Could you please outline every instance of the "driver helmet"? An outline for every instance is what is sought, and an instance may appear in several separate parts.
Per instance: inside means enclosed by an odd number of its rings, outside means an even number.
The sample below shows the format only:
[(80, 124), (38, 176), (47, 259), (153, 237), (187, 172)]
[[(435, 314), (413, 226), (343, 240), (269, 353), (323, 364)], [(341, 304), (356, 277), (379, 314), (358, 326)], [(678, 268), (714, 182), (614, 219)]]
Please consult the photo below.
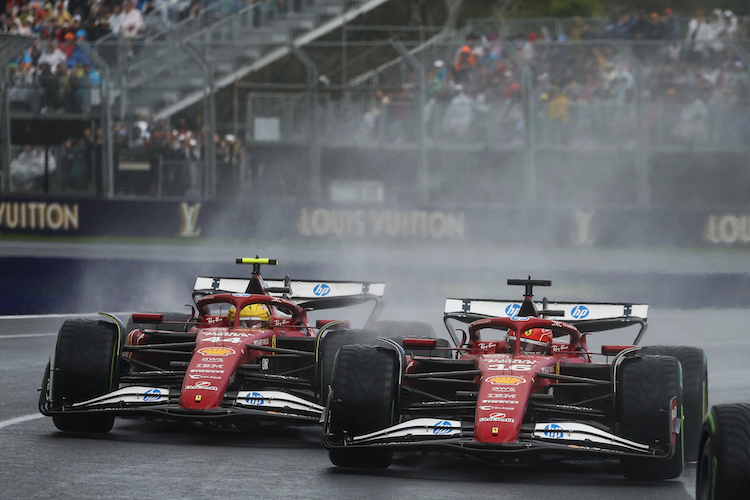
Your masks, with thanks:
[[(549, 355), (551, 352), (551, 348), (553, 337), (552, 330), (541, 328), (533, 328), (525, 331), (521, 334), (519, 353), (530, 354)], [(508, 352), (513, 353), (516, 343), (515, 332), (509, 330), (506, 340)]]
[[(244, 307), (240, 312), (240, 314), (238, 326), (245, 328), (266, 328), (269, 323), (270, 314), (267, 307), (262, 304), (251, 304)], [(228, 312), (228, 317), (230, 324), (234, 323), (236, 313), (236, 309), (233, 305)]]

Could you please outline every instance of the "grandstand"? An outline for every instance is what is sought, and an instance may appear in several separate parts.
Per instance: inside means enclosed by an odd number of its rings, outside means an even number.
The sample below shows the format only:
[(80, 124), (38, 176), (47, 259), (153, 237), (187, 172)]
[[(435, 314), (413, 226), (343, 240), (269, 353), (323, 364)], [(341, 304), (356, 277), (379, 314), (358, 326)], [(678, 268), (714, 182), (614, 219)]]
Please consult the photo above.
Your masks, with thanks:
[(214, 2), (188, 15), (183, 4), (164, 2), (144, 15), (142, 34), (129, 40), (114, 33), (94, 37), (87, 32), (72, 43), (81, 53), (71, 76), (58, 75), (23, 62), (26, 54), (35, 62), (33, 51), (25, 51), (6, 73), (2, 93), (8, 119), (3, 124), (2, 195), (80, 196), (183, 200), (242, 197), (373, 203), (407, 200), (423, 203), (519, 205), (530, 199), (543, 204), (587, 204), (642, 207), (658, 204), (684, 204), (682, 184), (690, 175), (710, 179), (712, 195), (697, 193), (689, 203), (715, 204), (750, 201), (729, 179), (723, 186), (700, 165), (721, 163), (730, 179), (742, 173), (750, 131), (750, 42), (746, 20), (728, 16), (719, 19), (733, 30), (690, 38), (690, 17), (670, 22), (671, 11), (626, 21), (602, 18), (540, 19), (473, 19), (456, 31), (447, 27), (376, 26), (362, 20), (368, 12), (376, 12), (386, 0), (289, 0), (251, 3)]

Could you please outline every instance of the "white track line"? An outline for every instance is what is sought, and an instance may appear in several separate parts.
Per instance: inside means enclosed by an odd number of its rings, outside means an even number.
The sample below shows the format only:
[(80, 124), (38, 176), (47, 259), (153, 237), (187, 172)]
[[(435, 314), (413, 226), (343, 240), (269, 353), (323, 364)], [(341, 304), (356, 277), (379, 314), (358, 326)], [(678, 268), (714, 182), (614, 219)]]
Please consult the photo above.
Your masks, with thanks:
[(33, 420), (45, 417), (41, 414), (31, 414), (3, 421), (0, 421), (0, 429), (13, 425), (22, 423)]
[(32, 334), (16, 334), (4, 335), (0, 334), (0, 340), (10, 338), (26, 338), (35, 337), (56, 336), (58, 333), (34, 333)]

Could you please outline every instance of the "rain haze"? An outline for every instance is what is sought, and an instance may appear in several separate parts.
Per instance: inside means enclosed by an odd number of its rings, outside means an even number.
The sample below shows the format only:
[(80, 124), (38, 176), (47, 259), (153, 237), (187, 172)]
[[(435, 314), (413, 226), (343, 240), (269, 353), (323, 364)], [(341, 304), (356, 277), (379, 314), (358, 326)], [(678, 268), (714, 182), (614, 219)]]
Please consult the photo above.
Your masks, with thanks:
[[(503, 12), (477, 18), (450, 10), (462, 1), (446, 0), (439, 6), (381, 0), (273, 1), (225, 7), (194, 2), (194, 12), (148, 7), (139, 37), (85, 31), (67, 45), (81, 47), (74, 65), (81, 85), (72, 91), (42, 57), (32, 37), (0, 34), (12, 49), (0, 59), (10, 69), (0, 92), (8, 115), (0, 129), (0, 348), (16, 383), (32, 396), (14, 401), (25, 411), (0, 410), (0, 428), (7, 426), (18, 446), (28, 438), (39, 453), (64, 454), (75, 442), (51, 439), (53, 428), (34, 421), (36, 389), (63, 319), (107, 310), (126, 322), (133, 312), (191, 312), (196, 276), (249, 278), (253, 267), (234, 264), (237, 258), (258, 257), (280, 260), (261, 269), (264, 279), (385, 283), (381, 321), (429, 323), (438, 337), (451, 340), (442, 319), (446, 298), (523, 300), (523, 288), (506, 284), (509, 279), (551, 280), (551, 286), (534, 288), (535, 300), (648, 304), (648, 327), (641, 345), (687, 345), (702, 348), (708, 356), (710, 404), (750, 401), (750, 342), (745, 333), (750, 303), (750, 176), (747, 158), (750, 130), (750, 12), (706, 11), (704, 25), (693, 12), (623, 10), (608, 16), (512, 17)], [(389, 475), (353, 476), (300, 467), (317, 497), (351, 495), (360, 479), (397, 497), (399, 480), (418, 498), (414, 477), (440, 481), (441, 468), (427, 458), (423, 470), (404, 460)], [(316, 436), (294, 432), (262, 435), (276, 464), (295, 459), (288, 450), (314, 460), (327, 459)], [(373, 308), (372, 304), (313, 312), (310, 319), (342, 319), (361, 329)], [(180, 428), (164, 434), (158, 425), (147, 430), (156, 439), (145, 455), (156, 464), (164, 447), (174, 448), (187, 434)], [(588, 335), (589, 348), (632, 343), (638, 326)], [(613, 473), (607, 465), (582, 470), (588, 481), (583, 497), (600, 498)], [(693, 498), (695, 468), (661, 490), (666, 498)], [(513, 499), (541, 491), (528, 470), (515, 482), (501, 481)], [(128, 421), (111, 433), (126, 448), (139, 446), (138, 426)], [(450, 465), (479, 484), (493, 472), (483, 469), (474, 474), (454, 458)], [(622, 498), (642, 498), (654, 491), (620, 482)], [(177, 454), (205, 451), (212, 435), (200, 435)], [(77, 468), (72, 474), (86, 485), (99, 480)], [(220, 451), (239, 453), (231, 439), (220, 437)], [(101, 440), (102, 450), (120, 456), (116, 441)], [(22, 496), (35, 489), (28, 476), (15, 492)], [(478, 496), (492, 497), (494, 482), (487, 480)], [(442, 485), (444, 493), (464, 484), (458, 478)], [(297, 489), (267, 490), (289, 498)], [(556, 477), (563, 492), (575, 483)], [(101, 492), (93, 488), (82, 496), (94, 498)]]

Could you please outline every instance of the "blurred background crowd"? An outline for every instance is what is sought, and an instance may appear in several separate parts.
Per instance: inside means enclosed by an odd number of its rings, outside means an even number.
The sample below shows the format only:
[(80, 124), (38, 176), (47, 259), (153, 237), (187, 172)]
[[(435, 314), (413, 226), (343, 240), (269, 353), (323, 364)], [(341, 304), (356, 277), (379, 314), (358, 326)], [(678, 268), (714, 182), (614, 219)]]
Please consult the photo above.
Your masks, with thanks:
[[(547, 28), (504, 38), (495, 33), (470, 33), (459, 49), (445, 58), (434, 60), (427, 76), (427, 116), (434, 138), (449, 135), (470, 138), (488, 130), (501, 130), (504, 137), (520, 143), (523, 139), (525, 113), (523, 107), (524, 67), (531, 90), (532, 117), (541, 142), (567, 143), (566, 129), (577, 127), (579, 142), (597, 141), (613, 133), (638, 134), (635, 101), (642, 98), (647, 108), (642, 121), (648, 129), (660, 122), (675, 124), (670, 131), (673, 138), (700, 142), (712, 140), (711, 134), (721, 134), (721, 142), (737, 145), (749, 138), (750, 126), (745, 104), (750, 86), (750, 74), (735, 50), (744, 50), (735, 43), (749, 38), (747, 22), (730, 11), (713, 10), (708, 16), (698, 9), (686, 24), (671, 8), (660, 12), (626, 12), (612, 18), (603, 30), (595, 31), (590, 21), (575, 17), (564, 35), (553, 37)], [(385, 128), (392, 139), (397, 140), (411, 127), (405, 126), (416, 98), (413, 78), (398, 91), (381, 89), (375, 93), (372, 106), (365, 112), (362, 129), (365, 136)], [(627, 40), (627, 48), (619, 47), (613, 40)], [(664, 139), (657, 134), (653, 140)]]
[[(357, 114), (358, 127), (350, 127), (349, 117), (340, 121), (342, 138), (400, 141), (413, 139), (415, 120), (427, 120), (429, 139), (449, 137), (490, 143), (499, 138), (508, 145), (521, 144), (530, 128), (540, 144), (584, 145), (616, 136), (635, 139), (642, 133), (654, 141), (669, 139), (692, 143), (712, 142), (732, 146), (750, 141), (750, 119), (747, 106), (750, 75), (738, 52), (750, 37), (748, 22), (729, 10), (697, 11), (684, 19), (670, 7), (657, 12), (624, 10), (612, 16), (604, 25), (589, 18), (572, 18), (563, 33), (552, 34), (547, 27), (509, 34), (489, 28), (474, 31), (427, 63), (425, 95), (419, 95), (415, 74), (399, 84), (401, 88), (385, 87), (370, 92), (364, 111)], [(130, 42), (164, 31), (172, 23), (197, 16), (220, 1), (225, 9), (238, 9), (260, 1), (274, 10), (296, 9), (296, 0), (8, 0), (0, 18), (0, 31), (36, 37), (36, 42), (9, 64), (6, 75), (11, 109), (27, 110), (35, 115), (95, 112), (102, 104), (102, 78), (89, 44), (106, 39), (120, 42), (125, 57), (138, 58)], [(116, 147), (146, 149), (152, 162), (167, 160), (198, 162), (205, 158), (207, 138), (200, 120), (158, 121), (145, 112), (134, 122), (114, 122), (112, 129)], [(230, 133), (212, 137), (219, 170), (235, 180), (244, 169), (246, 152), (241, 138)], [(62, 147), (95, 151), (101, 141), (101, 128), (83, 138), (71, 137)], [(201, 183), (197, 166), (175, 180), (181, 193), (188, 193)], [(33, 148), (15, 162), (32, 162)], [(526, 120), (534, 120), (533, 127), (527, 127)]]

